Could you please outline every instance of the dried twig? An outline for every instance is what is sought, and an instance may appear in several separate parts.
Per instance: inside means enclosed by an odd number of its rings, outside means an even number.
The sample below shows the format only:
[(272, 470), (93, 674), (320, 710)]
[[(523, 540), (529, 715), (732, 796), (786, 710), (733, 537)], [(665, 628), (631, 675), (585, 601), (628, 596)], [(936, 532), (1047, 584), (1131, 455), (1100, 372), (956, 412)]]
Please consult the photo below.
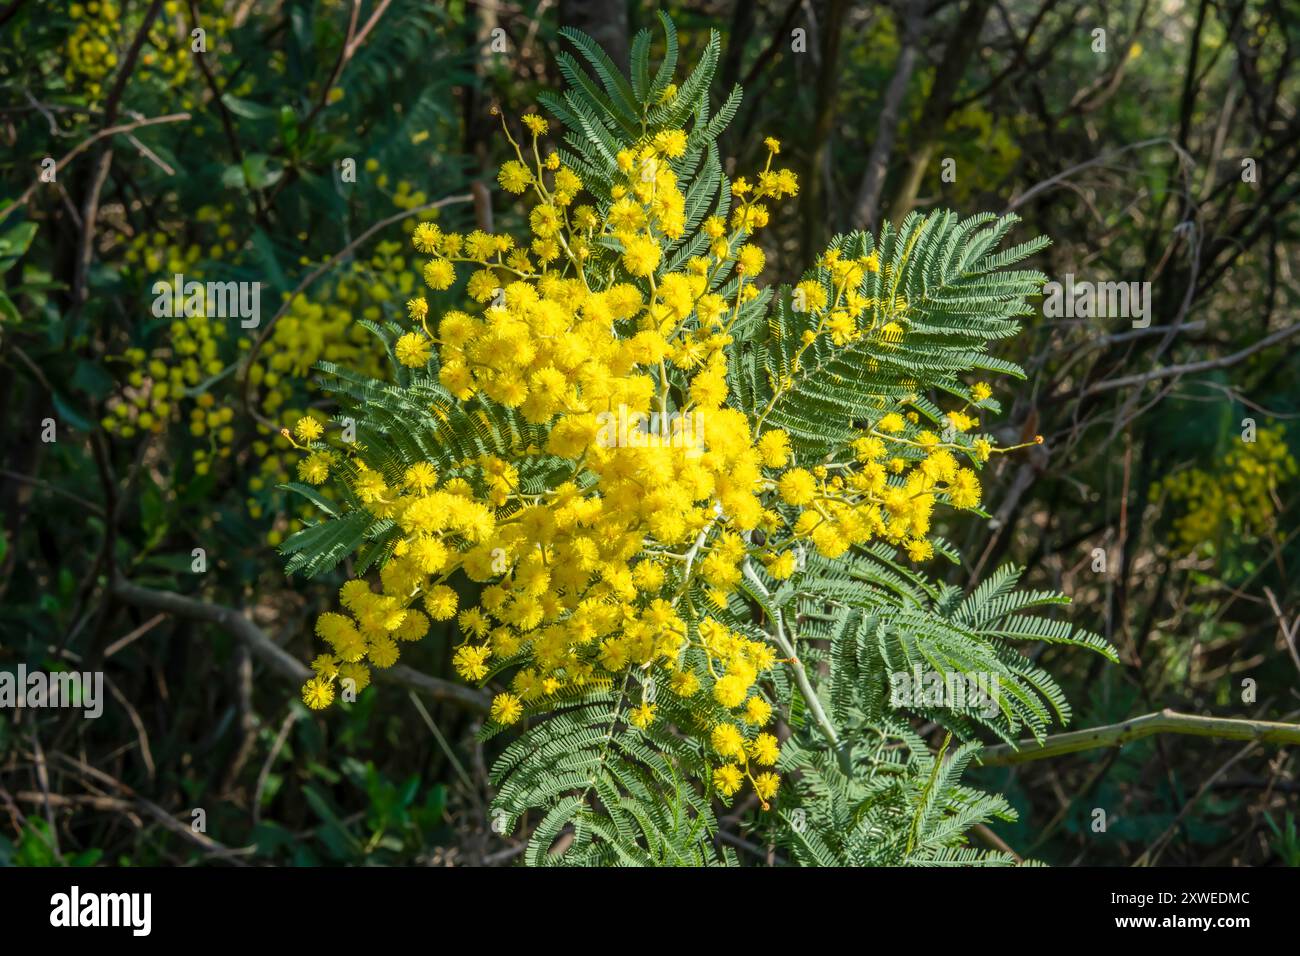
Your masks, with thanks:
[[(120, 134), (126, 134), (143, 127), (187, 120), (191, 118), (191, 113), (183, 112), (156, 117), (148, 117), (101, 129), (81, 142), (55, 164), (54, 171), (56, 175), (74, 159), (97, 142), (107, 137)], [(29, 202), (36, 191), (43, 184), (40, 177), (11, 204), (0, 210), (0, 223), (17, 209)]]

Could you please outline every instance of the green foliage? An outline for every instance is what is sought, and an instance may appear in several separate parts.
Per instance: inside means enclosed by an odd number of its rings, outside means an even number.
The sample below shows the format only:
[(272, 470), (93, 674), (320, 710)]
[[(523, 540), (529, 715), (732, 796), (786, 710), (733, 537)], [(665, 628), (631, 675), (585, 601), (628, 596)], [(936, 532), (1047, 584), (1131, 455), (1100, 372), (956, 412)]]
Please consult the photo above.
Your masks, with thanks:
[[(883, 343), (868, 335), (842, 346), (820, 336), (809, 349), (802, 338), (815, 324), (812, 310), (795, 308), (788, 286), (778, 297), (775, 316), (766, 329), (753, 328), (754, 345), (737, 367), (736, 389), (744, 406), (773, 426), (785, 429), (798, 449), (814, 460), (849, 441), (856, 422), (869, 412), (898, 410), (926, 391), (965, 396), (958, 374), (979, 370), (1025, 377), (1020, 367), (986, 354), (988, 342), (1014, 335), (1019, 327), (1016, 317), (1032, 313), (1025, 297), (1036, 294), (1046, 278), (1039, 273), (1005, 268), (1046, 247), (1046, 238), (1023, 243), (997, 253), (993, 250), (1019, 219), (982, 214), (960, 221), (956, 213), (946, 212), (931, 216), (909, 215), (897, 230), (886, 223), (877, 242), (860, 232), (834, 238), (828, 247), (848, 259), (876, 254), (881, 268), (867, 273), (860, 291), (871, 304), (874, 325), (898, 324), (898, 342)], [(829, 296), (833, 287), (829, 269), (824, 266), (805, 272), (803, 281), (820, 284)], [(941, 425), (936, 408), (930, 420)]]
[(781, 767), (799, 774), (799, 805), (782, 809), (781, 818), (795, 861), (805, 866), (992, 866), (1012, 864), (1012, 858), (1003, 853), (968, 848), (967, 833), (974, 826), (994, 820), (1012, 821), (1016, 814), (1002, 797), (984, 793), (960, 783), (962, 775), (980, 746), (967, 742), (947, 756), (947, 740), (936, 755), (931, 755), (924, 741), (904, 725), (890, 722), (879, 728), (863, 728), (851, 738), (854, 754), (848, 774), (829, 750), (801, 744), (789, 748)]
[[(522, 815), (536, 807), (546, 811), (529, 838), (525, 859), (529, 865), (714, 865), (721, 861), (734, 862), (732, 855), (719, 856), (710, 841), (718, 829), (709, 802), (685, 780), (682, 773), (699, 772), (703, 761), (697, 747), (659, 726), (643, 732), (625, 722), (626, 693), (603, 688), (566, 702), (559, 712), (549, 714), (507, 747), (493, 766), (492, 782), (500, 788), (494, 801), (494, 827), (510, 833)], [(553, 852), (551, 848), (566, 827), (571, 827), (571, 844)]]
[(879, 546), (835, 562), (810, 557), (809, 572), (796, 589), (805, 638), (829, 643), (831, 711), (840, 720), (879, 721), (900, 708), (890, 703), (891, 675), (910, 675), (916, 666), (945, 683), (977, 677), (996, 689), (996, 714), (983, 714), (983, 707), (971, 702), (960, 708), (904, 705), (910, 712), (943, 725), (963, 739), (972, 739), (978, 726), (1010, 742), (1025, 728), (1041, 739), (1053, 718), (1068, 722), (1071, 710), (1060, 688), (1046, 671), (1033, 665), (1011, 642), (1040, 642), (1071, 645), (1092, 650), (1115, 662), (1115, 650), (1101, 638), (1061, 620), (1023, 612), (1033, 608), (1066, 605), (1069, 600), (1054, 592), (1013, 590), (1021, 572), (1012, 566), (1002, 567), (966, 597), (954, 586), (931, 582), (895, 561), (887, 547)]

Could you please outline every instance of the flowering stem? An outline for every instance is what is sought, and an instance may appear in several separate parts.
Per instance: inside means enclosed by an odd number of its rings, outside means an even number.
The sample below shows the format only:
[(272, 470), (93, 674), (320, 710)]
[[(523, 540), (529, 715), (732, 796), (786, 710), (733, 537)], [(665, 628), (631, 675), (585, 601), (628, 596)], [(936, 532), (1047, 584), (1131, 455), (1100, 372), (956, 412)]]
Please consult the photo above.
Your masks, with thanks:
[(673, 602), (674, 608), (685, 594), (690, 585), (692, 566), (700, 550), (704, 545), (715, 522), (711, 520), (699, 533), (693, 545), (687, 552), (684, 558), (685, 562), (682, 578), (682, 585)]
[[(797, 654), (793, 641), (786, 635), (782, 613), (779, 608), (771, 607), (771, 614), (775, 631), (772, 635), (778, 646), (789, 660), (797, 684), (815, 720), (835, 752), (841, 769), (847, 775), (851, 770), (849, 747), (841, 741), (837, 732), (809, 679), (805, 669)], [(770, 600), (771, 595), (747, 558), (744, 562), (744, 574), (758, 590), (764, 598)]]

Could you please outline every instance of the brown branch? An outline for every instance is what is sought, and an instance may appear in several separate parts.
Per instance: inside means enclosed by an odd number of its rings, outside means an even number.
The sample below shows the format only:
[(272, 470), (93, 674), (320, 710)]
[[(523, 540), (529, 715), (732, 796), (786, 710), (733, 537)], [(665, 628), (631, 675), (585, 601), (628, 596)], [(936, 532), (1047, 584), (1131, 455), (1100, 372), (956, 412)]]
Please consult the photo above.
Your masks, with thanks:
[(905, 0), (898, 14), (898, 31), (902, 37), (902, 45), (893, 74), (883, 99), (874, 139), (856, 197), (852, 218), (855, 227), (874, 232), (877, 224), (880, 196), (882, 192), (908, 86), (919, 57), (921, 6), (920, 0)]
[(1017, 209), (1038, 194), (1066, 180), (1074, 174), (1095, 166), (1106, 164), (1124, 153), (1159, 145), (1168, 146), (1177, 152), (1186, 164), (1195, 166), (1194, 162), (1178, 143), (1167, 137), (1158, 137), (1126, 145), (1070, 167), (1040, 182), (1013, 198), (1002, 211), (1004, 215)]
[(890, 218), (899, 223), (917, 204), (919, 191), (927, 168), (953, 110), (952, 104), (971, 58), (978, 46), (987, 16), (992, 6), (992, 0), (971, 0), (960, 13), (953, 25), (948, 39), (939, 55), (930, 90), (915, 128), (907, 162), (890, 211)]
[(139, 794), (127, 784), (71, 755), (61, 752), (51, 755), (86, 776), (101, 783), (121, 795), (122, 803), (110, 806), (97, 806), (97, 801), (113, 798), (91, 795), (58, 796), (56, 802), (70, 803), (89, 802), (98, 808), (122, 811), (133, 809), (138, 813), (152, 817), (161, 825), (179, 836), (195, 844), (211, 855), (228, 859), (234, 865), (245, 865), (237, 857), (256, 853), (255, 847), (234, 848), (224, 845), (175, 817), (161, 806)]
[(361, 5), (360, 0), (353, 0), (353, 5), (346, 34), (338, 58), (322, 91), (320, 99), (303, 123), (303, 129), (310, 127), (317, 116), (326, 106), (330, 90), (335, 86), (345, 67), (367, 35), (375, 26), (390, 4), (392, 0), (381, 0), (365, 24), (359, 31), (357, 25)]
[(45, 490), (74, 502), (92, 513), (103, 516), (105, 511), (97, 504), (39, 478), (27, 476), (5, 468), (0, 468), (0, 476)]
[[(217, 80), (207, 61), (206, 53), (194, 49), (191, 56), (197, 64), (209, 89), (235, 164), (243, 168), (244, 156), (232, 117), (223, 99), (223, 93), (218, 87)], [(266, 207), (260, 190), (251, 188), (250, 193), (254, 201), (258, 221), (266, 226)], [(189, 0), (189, 8), (194, 28), (199, 28), (200, 14), (197, 0)]]
[(14, 16), (21, 8), (26, 0), (14, 0), (10, 3), (2, 10), (0, 10), (0, 27)]
[(1297, 636), (1300, 632), (1300, 615), (1298, 615), (1293, 623), (1288, 627), (1285, 614), (1276, 596), (1270, 587), (1265, 587), (1264, 592), (1267, 598), (1271, 609), (1278, 623), (1282, 640), (1290, 654), (1293, 661), (1298, 669), (1300, 669), (1300, 652), (1297, 648)]
[(490, 710), (491, 700), (488, 694), (460, 684), (427, 675), (404, 665), (396, 665), (386, 669), (377, 669), (372, 672), (377, 681), (391, 684), (422, 692), (434, 699), (453, 702), (471, 711), (486, 713)]
[(250, 619), (238, 610), (210, 603), (176, 593), (151, 589), (130, 583), (120, 575), (113, 580), (112, 592), (115, 597), (129, 604), (150, 610), (159, 611), (194, 620), (204, 621), (217, 625), (242, 641), (260, 658), (278, 673), (290, 680), (302, 682), (312, 676), (311, 669), (276, 644)]
[(163, 7), (163, 0), (155, 0), (145, 13), (129, 48), (119, 68), (105, 101), (104, 120), (105, 124), (112, 124), (117, 116), (120, 103), (130, 77), (134, 71), (139, 55), (150, 28)]

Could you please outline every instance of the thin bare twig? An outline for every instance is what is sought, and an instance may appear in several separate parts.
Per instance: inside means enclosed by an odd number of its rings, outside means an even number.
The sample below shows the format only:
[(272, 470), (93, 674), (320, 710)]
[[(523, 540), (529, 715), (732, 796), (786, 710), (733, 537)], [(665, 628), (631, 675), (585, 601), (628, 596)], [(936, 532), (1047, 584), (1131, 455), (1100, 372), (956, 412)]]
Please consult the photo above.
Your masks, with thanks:
[(1079, 395), (1083, 398), (1108, 391), (1135, 385), (1142, 385), (1161, 379), (1223, 368), (1237, 364), (1251, 355), (1288, 338), (1300, 331), (1300, 322), (1279, 330), (1239, 351), (1219, 358), (1156, 368), (1147, 372), (1100, 381), (1085, 388)]
[[(55, 164), (54, 171), (56, 175), (74, 159), (100, 140), (110, 136), (130, 133), (137, 129), (154, 125), (183, 121), (192, 118), (188, 111), (156, 117), (148, 117), (99, 130), (81, 142)], [(10, 205), (0, 211), (0, 222), (4, 221), (15, 210), (29, 202), (36, 190), (43, 184), (40, 177)]]

